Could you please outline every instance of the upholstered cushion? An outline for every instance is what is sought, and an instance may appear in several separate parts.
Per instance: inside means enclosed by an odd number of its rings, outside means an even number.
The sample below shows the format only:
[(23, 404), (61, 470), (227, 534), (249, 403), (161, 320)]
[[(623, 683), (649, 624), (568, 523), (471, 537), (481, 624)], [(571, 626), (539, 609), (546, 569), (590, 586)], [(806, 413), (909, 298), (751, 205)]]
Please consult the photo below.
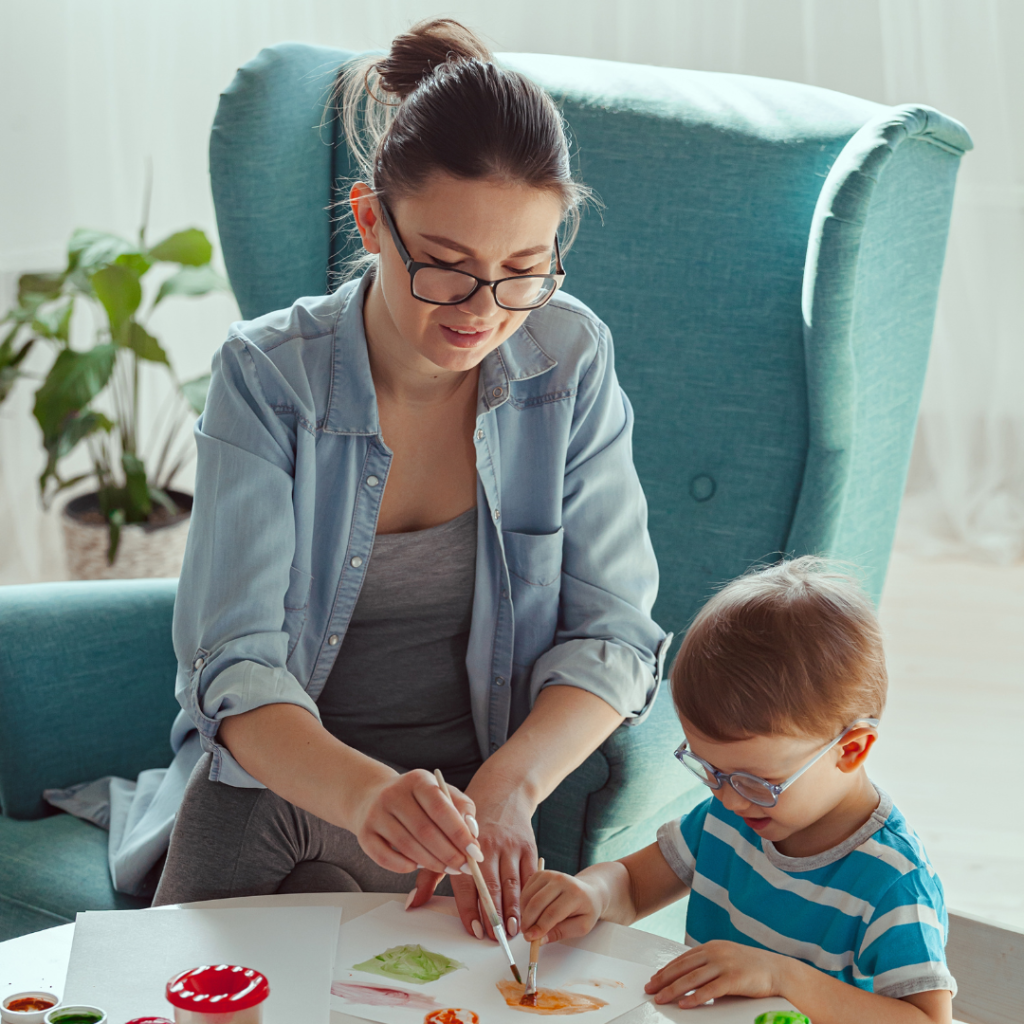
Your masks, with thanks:
[(114, 892), (107, 867), (107, 833), (95, 826), (65, 814), (54, 815), (30, 821), (17, 821), (0, 815), (0, 940), (74, 920), (76, 912), (87, 910), (133, 909), (148, 905), (148, 901)]
[(178, 708), (174, 696), (175, 663), (170, 628), (177, 580), (139, 580), (86, 582), (0, 587), (0, 810), (10, 818), (34, 818), (46, 812), (42, 791), (114, 774), (132, 779), (144, 768), (167, 766), (171, 758), (169, 731)]

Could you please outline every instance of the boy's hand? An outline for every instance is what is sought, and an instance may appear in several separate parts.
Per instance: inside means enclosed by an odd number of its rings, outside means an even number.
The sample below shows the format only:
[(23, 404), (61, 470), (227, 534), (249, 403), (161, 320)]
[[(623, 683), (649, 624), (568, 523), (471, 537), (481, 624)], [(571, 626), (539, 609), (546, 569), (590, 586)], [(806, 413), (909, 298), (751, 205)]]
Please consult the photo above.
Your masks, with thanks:
[(645, 991), (656, 995), (655, 1002), (661, 1004), (677, 1001), (680, 1008), (694, 1008), (721, 996), (741, 996), (755, 998), (765, 998), (780, 994), (781, 974), (787, 959), (782, 955), (723, 940), (715, 940), (693, 948), (672, 961), (656, 973), (645, 986)]
[(603, 905), (598, 890), (582, 878), (548, 870), (534, 872), (521, 895), (523, 937), (529, 941), (544, 937), (543, 942), (552, 942), (566, 938), (583, 936), (592, 929), (600, 917)]

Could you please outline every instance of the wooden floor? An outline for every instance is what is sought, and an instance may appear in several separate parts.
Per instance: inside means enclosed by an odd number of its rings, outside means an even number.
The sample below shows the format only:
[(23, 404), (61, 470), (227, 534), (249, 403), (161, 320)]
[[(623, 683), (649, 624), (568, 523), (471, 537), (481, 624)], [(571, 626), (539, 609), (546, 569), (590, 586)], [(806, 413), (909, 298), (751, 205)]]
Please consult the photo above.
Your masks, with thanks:
[(890, 676), (890, 697), (879, 740), (868, 767), (874, 780), (889, 792), (922, 839), (943, 882), (949, 908), (1024, 928), (1024, 565), (1007, 568), (964, 561), (926, 561), (896, 551), (893, 556), (881, 607)]

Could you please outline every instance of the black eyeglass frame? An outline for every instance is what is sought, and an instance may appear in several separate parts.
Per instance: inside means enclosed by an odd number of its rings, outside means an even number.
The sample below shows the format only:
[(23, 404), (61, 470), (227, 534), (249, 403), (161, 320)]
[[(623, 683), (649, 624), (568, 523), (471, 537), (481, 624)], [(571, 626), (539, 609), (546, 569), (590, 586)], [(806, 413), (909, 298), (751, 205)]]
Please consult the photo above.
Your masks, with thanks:
[[(554, 274), (515, 275), (493, 281), (482, 279), (465, 271), (440, 266), (433, 263), (416, 262), (412, 259), (394, 224), (392, 216), (383, 200), (378, 199), (383, 219), (390, 232), (399, 254), (410, 276), (410, 293), (416, 300), (432, 305), (454, 306), (467, 302), (483, 287), (489, 287), (495, 304), (500, 308), (512, 311), (529, 311), (541, 308), (553, 297), (562, 285), (566, 276), (561, 260), (557, 233), (554, 239), (554, 253), (556, 270)], [(416, 293), (414, 286), (415, 275), (421, 269), (441, 270), (469, 277), (477, 283), (469, 294), (454, 301), (440, 302), (424, 298)], [(506, 281), (521, 281), (540, 278), (555, 281), (555, 286), (538, 305), (526, 306), (512, 306), (502, 303), (497, 296), (497, 286)]]

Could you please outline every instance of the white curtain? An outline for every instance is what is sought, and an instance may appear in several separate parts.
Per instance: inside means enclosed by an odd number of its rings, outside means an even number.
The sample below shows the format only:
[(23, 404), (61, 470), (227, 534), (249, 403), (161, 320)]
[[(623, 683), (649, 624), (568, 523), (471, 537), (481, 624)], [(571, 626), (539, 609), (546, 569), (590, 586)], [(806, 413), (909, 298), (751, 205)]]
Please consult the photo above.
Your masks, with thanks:
[[(959, 551), (1008, 562), (1024, 555), (1024, 357), (1020, 328), (1024, 273), (1024, 145), (1020, 128), (1024, 75), (1018, 47), (1024, 36), (1024, 5), (1018, 0), (551, 0), (467, 0), (445, 3), (422, 0), (147, 0), (35, 0), (31, 3), (0, 2), (0, 309), (7, 307), (18, 271), (59, 267), (70, 230), (86, 225), (131, 234), (137, 229), (146, 160), (152, 160), (155, 176), (151, 237), (193, 224), (216, 236), (207, 176), (206, 140), (220, 91), (259, 48), (288, 38), (350, 48), (385, 47), (393, 35), (421, 17), (453, 16), (480, 30), (496, 50), (547, 52), (801, 80), (887, 103), (924, 101), (965, 122), (978, 148), (963, 160), (924, 400), (900, 542), (929, 552)], [(31, 410), (31, 388), (24, 382), (0, 410), (0, 584), (62, 578), (64, 571), (56, 517), (40, 512), (34, 483), (43, 461)], [(163, 309), (153, 324), (182, 378), (202, 373), (238, 310), (223, 296)], [(147, 379), (147, 424), (166, 386), (158, 373)]]

